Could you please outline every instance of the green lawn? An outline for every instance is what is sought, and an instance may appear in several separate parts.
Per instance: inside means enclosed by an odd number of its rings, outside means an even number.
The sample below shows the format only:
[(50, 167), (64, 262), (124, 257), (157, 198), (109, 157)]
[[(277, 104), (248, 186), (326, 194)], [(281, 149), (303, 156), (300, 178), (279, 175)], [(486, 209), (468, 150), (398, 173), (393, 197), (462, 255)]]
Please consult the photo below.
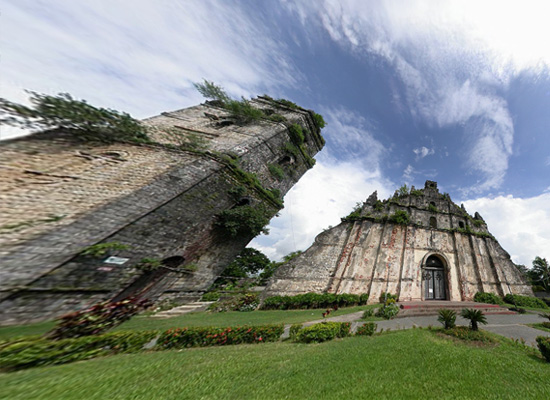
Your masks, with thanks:
[(388, 333), (371, 337), (353, 337), (320, 344), (305, 345), (288, 342), (190, 349), (181, 351), (168, 351), (115, 356), (58, 366), (36, 368), (12, 373), (0, 374), (0, 397), (11, 400), (24, 399), (102, 399), (309, 399), (550, 399), (550, 364), (506, 340), (497, 346), (480, 347), (461, 343), (428, 330), (413, 329)]
[(533, 324), (527, 324), (527, 326), (529, 326), (533, 328), (538, 329), (542, 331), (550, 332), (550, 329), (542, 325), (542, 323), (535, 323)]
[[(212, 313), (204, 312), (187, 314), (167, 319), (157, 319), (146, 316), (138, 316), (119, 326), (115, 330), (147, 330), (154, 329), (163, 330), (175, 327), (208, 326), (252, 325), (265, 324), (276, 324), (281, 323), (292, 324), (322, 319), (322, 313), (326, 309), (314, 310), (263, 311)], [(43, 334), (55, 326), (53, 321), (35, 324), (7, 327), (0, 327), (0, 339), (5, 339), (17, 336)], [(331, 313), (330, 317), (361, 311), (370, 308), (378, 307), (376, 304), (367, 306), (362, 306), (343, 308)], [(373, 320), (377, 318), (369, 318)]]

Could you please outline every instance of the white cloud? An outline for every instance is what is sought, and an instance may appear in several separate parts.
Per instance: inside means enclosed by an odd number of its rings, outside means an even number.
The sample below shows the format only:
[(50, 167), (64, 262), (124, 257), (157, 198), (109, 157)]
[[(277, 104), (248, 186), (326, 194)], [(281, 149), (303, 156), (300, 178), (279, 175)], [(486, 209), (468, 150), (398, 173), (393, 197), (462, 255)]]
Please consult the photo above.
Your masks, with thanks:
[(412, 182), (414, 174), (416, 173), (415, 169), (409, 163), (405, 169), (403, 173), (403, 179), (404, 179), (406, 183), (408, 183)]
[(293, 251), (307, 249), (313, 241), (316, 235), (329, 226), (337, 226), (340, 222), (340, 218), (349, 214), (356, 203), (365, 201), (370, 194), (377, 189), (379, 198), (385, 198), (389, 196), (395, 185), (382, 177), (379, 171), (368, 171), (355, 162), (342, 162), (332, 159), (323, 153), (319, 157), (316, 166), (305, 174), (295, 186), (285, 195), (285, 208), (280, 212), (280, 217), (273, 219), (269, 227), (271, 233), (267, 236), (259, 236), (248, 245), (262, 251), (271, 259), (276, 260)]
[(433, 149), (428, 148), (424, 146), (422, 146), (422, 147), (414, 149), (413, 150), (413, 151), (416, 155), (416, 159), (417, 161), (429, 155), (431, 155), (435, 154), (435, 150)]
[[(516, 198), (512, 196), (499, 196), (495, 198), (481, 198), (465, 201), (464, 204), (470, 214), (479, 212), (487, 223), (490, 231), (497, 239), (504, 249), (509, 252), (514, 262), (530, 266), (535, 256), (550, 257), (550, 208), (550, 193), (546, 192), (541, 195), (529, 198)], [(543, 254), (539, 252), (547, 251)]]
[(185, 2), (152, 2), (140, 0), (129, 2), (115, 2), (104, 0), (89, 2), (55, 1), (43, 2), (21, 0), (16, 2), (2, 2), (2, 21), (0, 77), (3, 97), (18, 100), (24, 88), (46, 93), (68, 92), (95, 105), (126, 111), (138, 118), (148, 117), (164, 111), (186, 107), (203, 101), (191, 84), (206, 78), (222, 85), (234, 96), (248, 96), (266, 92), (278, 95), (282, 89), (296, 84), (302, 77), (286, 54), (285, 45), (269, 32), (257, 15), (254, 19), (237, 4), (221, 1), (190, 0)]
[(322, 26), (332, 40), (361, 57), (374, 55), (382, 58), (394, 68), (406, 88), (405, 100), (412, 115), (416, 118), (439, 127), (465, 126), (463, 143), (468, 154), (463, 164), (464, 168), (479, 175), (480, 182), (473, 188), (465, 188), (465, 192), (478, 192), (499, 188), (508, 169), (508, 160), (512, 153), (514, 127), (506, 102), (501, 96), (513, 76), (525, 70), (535, 73), (548, 72), (550, 64), (550, 49), (545, 40), (550, 34), (550, 26), (541, 15), (546, 15), (546, 4), (542, 2), (519, 3), (515, 2), (473, 1), (406, 1), (366, 2), (358, 0), (344, 2), (326, 1), (301, 2), (301, 18), (306, 28), (316, 23)]

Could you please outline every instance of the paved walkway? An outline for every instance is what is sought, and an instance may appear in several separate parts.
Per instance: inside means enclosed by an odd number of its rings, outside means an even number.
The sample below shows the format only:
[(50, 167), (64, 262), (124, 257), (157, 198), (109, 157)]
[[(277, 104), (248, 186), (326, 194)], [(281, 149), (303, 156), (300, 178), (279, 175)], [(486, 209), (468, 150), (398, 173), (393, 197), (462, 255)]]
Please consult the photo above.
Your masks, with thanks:
[[(503, 315), (499, 314), (491, 315), (486, 315), (488, 325), (480, 325), (480, 328), (516, 340), (524, 340), (526, 344), (536, 347), (535, 337), (540, 336), (546, 336), (550, 337), (550, 332), (543, 331), (526, 326), (526, 324), (548, 321), (537, 314), (526, 313), (526, 314)], [(383, 330), (392, 330), (409, 329), (414, 326), (419, 327), (440, 327), (441, 323), (437, 321), (437, 315), (432, 316), (425, 316), (398, 318), (390, 320), (374, 321), (378, 326), (378, 331)], [(352, 322), (352, 331), (365, 322), (361, 317), (364, 312), (357, 312), (339, 316), (326, 318), (327, 321), (342, 322)], [(469, 321), (459, 316), (456, 321), (457, 325), (468, 325)], [(316, 323), (323, 322), (323, 320), (317, 320), (304, 323), (305, 327)], [(285, 331), (287, 335), (290, 324)]]

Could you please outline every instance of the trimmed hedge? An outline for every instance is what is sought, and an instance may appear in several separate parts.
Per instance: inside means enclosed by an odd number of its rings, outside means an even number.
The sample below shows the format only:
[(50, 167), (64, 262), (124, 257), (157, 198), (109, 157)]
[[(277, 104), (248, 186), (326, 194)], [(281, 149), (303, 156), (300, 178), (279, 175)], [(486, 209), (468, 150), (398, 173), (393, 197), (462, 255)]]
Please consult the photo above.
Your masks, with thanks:
[(177, 349), (193, 347), (202, 347), (234, 344), (271, 342), (279, 340), (284, 330), (284, 325), (279, 325), (241, 326), (224, 328), (212, 327), (203, 327), (179, 328), (171, 329), (161, 334), (157, 342), (156, 349)]
[(29, 337), (0, 344), (0, 370), (15, 370), (39, 366), (68, 363), (76, 361), (89, 359), (101, 356), (123, 353), (129, 353), (141, 351), (143, 347), (158, 335), (159, 331), (130, 331), (128, 332), (117, 332), (100, 335), (58, 340), (50, 340), (40, 337)]
[(308, 293), (292, 296), (277, 296), (267, 297), (262, 304), (261, 309), (268, 310), (308, 309), (323, 308), (338, 306), (339, 307), (346, 307), (366, 304), (368, 299), (368, 294), (354, 295), (356, 294), (339, 294), (325, 293), (321, 294), (315, 293)]
[(313, 342), (318, 343), (331, 340), (335, 338), (342, 338), (350, 335), (351, 324), (348, 322), (324, 322), (317, 324), (300, 329), (296, 334), (296, 342), (311, 343)]
[(514, 304), (514, 300), (517, 306), (537, 308), (545, 309), (549, 309), (548, 305), (542, 300), (538, 298), (534, 297), (518, 295), (507, 294), (504, 298), (505, 303)]
[(538, 336), (536, 339), (538, 347), (540, 351), (548, 363), (549, 361), (550, 363), (550, 338), (548, 337), (542, 336)]
[(364, 323), (363, 325), (358, 327), (355, 334), (357, 336), (371, 336), (375, 333), (377, 328), (377, 324), (373, 322), (367, 322), (369, 323)]
[(504, 302), (498, 295), (491, 293), (477, 292), (474, 297), (475, 302), (491, 304), (503, 305), (505, 303)]

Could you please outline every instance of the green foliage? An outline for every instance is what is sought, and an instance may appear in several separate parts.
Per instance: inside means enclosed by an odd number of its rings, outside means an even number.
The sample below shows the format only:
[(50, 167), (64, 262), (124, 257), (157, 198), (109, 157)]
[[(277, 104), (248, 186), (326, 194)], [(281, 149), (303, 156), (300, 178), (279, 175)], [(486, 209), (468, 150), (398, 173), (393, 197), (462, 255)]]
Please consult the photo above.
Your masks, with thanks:
[(279, 165), (275, 164), (268, 164), (268, 167), (269, 171), (273, 177), (274, 177), (278, 180), (283, 180), (285, 176), (284, 170)]
[(326, 124), (323, 117), (319, 114), (314, 112), (313, 114), (313, 118), (315, 122), (320, 129), (323, 129), (326, 125)]
[(139, 261), (139, 263), (134, 267), (140, 270), (145, 272), (148, 271), (152, 271), (156, 270), (162, 266), (162, 262), (160, 260), (152, 258), (144, 258)]
[(377, 324), (372, 322), (368, 322), (358, 327), (355, 333), (355, 336), (371, 336), (375, 333), (377, 328)]
[(504, 301), (509, 304), (515, 304), (516, 306), (529, 307), (543, 309), (549, 309), (548, 305), (544, 301), (536, 297), (517, 295), (508, 294), (504, 297)]
[(304, 133), (301, 126), (297, 124), (292, 124), (292, 125), (288, 127), (288, 130), (291, 141), (297, 146), (299, 146), (304, 143), (305, 137)]
[(466, 319), (470, 320), (470, 327), (472, 331), (478, 331), (478, 325), (479, 323), (483, 324), (487, 324), (487, 321), (485, 316), (481, 310), (472, 309), (468, 309), (466, 308), (461, 310), (461, 316)]
[(538, 336), (536, 339), (537, 344), (540, 351), (542, 355), (543, 355), (547, 362), (550, 362), (550, 338), (548, 337), (542, 336)]
[(17, 370), (32, 367), (67, 363), (113, 354), (138, 352), (149, 342), (158, 335), (158, 331), (138, 331), (134, 332), (117, 332), (100, 335), (58, 340), (50, 340), (43, 338), (34, 338), (2, 343), (0, 347), (0, 370)]
[(129, 249), (130, 247), (127, 245), (122, 244), (118, 242), (109, 242), (105, 243), (100, 243), (86, 247), (79, 254), (83, 256), (88, 256), (98, 258), (102, 257), (106, 255), (112, 251), (120, 251)]
[(238, 122), (243, 123), (247, 123), (252, 121), (256, 121), (266, 116), (265, 115), (262, 110), (254, 107), (252, 105), (249, 101), (244, 98), (243, 97), (240, 101), (236, 100), (231, 100), (225, 104), (225, 107)]
[(358, 295), (352, 294), (339, 294), (325, 293), (321, 294), (315, 293), (307, 293), (293, 296), (277, 296), (267, 297), (264, 301), (261, 308), (265, 310), (272, 310), (276, 309), (280, 310), (299, 309), (310, 309), (334, 307), (334, 306), (343, 307), (366, 304), (368, 298), (367, 294)]
[(255, 205), (257, 206), (246, 205), (240, 206), (230, 209), (225, 210), (218, 214), (218, 221), (215, 223), (232, 237), (243, 236), (256, 236), (262, 233), (266, 234), (270, 231), (264, 227), (269, 223), (271, 215), (266, 206), (262, 204)]
[(348, 322), (330, 322), (327, 321), (303, 328), (297, 332), (295, 340), (298, 342), (307, 343), (318, 343), (332, 340), (335, 338), (342, 338), (350, 335), (351, 324)]
[(267, 118), (272, 121), (275, 122), (286, 122), (287, 120), (287, 118), (282, 115), (276, 113), (269, 115)]
[(222, 87), (213, 83), (213, 82), (204, 79), (203, 83), (193, 83), (194, 86), (201, 95), (207, 99), (211, 100), (215, 100), (219, 101), (224, 104), (228, 104), (231, 99)]
[(251, 277), (261, 271), (265, 271), (271, 265), (271, 261), (260, 251), (252, 248), (244, 248), (241, 252), (224, 270), (219, 278), (215, 281), (214, 286), (217, 287), (221, 286), (230, 282), (235, 282), (240, 279)]
[(443, 333), (447, 335), (452, 336), (465, 341), (470, 341), (481, 342), (487, 344), (491, 344), (497, 342), (491, 335), (484, 331), (474, 330), (468, 328), (464, 326), (456, 326), (452, 328), (444, 330)]
[(429, 204), (428, 209), (430, 212), (437, 213), (438, 211), (437, 207), (432, 204)]
[(484, 225), (484, 221), (476, 219), (471, 219), (471, 221), (475, 227), (482, 227)]
[(161, 334), (157, 343), (156, 349), (179, 349), (193, 347), (199, 347), (229, 345), (247, 343), (260, 343), (278, 341), (284, 330), (284, 325), (280, 325), (240, 326), (222, 328), (212, 327), (188, 327), (171, 329)]
[(374, 309), (371, 308), (364, 311), (361, 317), (361, 319), (366, 319), (372, 317), (374, 314)]
[(292, 109), (299, 109), (300, 107), (296, 104), (295, 103), (285, 99), (280, 98), (282, 99), (277, 99), (276, 102), (285, 106)]
[(234, 311), (247, 312), (256, 310), (258, 308), (259, 302), (258, 294), (254, 293), (246, 293), (235, 296), (233, 296), (222, 301), (215, 303), (210, 306), (209, 310), (215, 312), (221, 312)]
[(444, 329), (451, 329), (455, 327), (456, 317), (456, 312), (452, 310), (448, 309), (439, 309), (438, 314), (438, 322), (442, 323), (444, 325)]
[(406, 225), (410, 223), (410, 218), (409, 214), (405, 211), (401, 210), (396, 210), (394, 214), (393, 214), (388, 217), (388, 221), (394, 223), (402, 225)]
[(291, 340), (295, 341), (298, 333), (303, 327), (303, 324), (292, 324), (289, 330), (289, 336)]
[(405, 184), (403, 184), (398, 190), (398, 196), (401, 197), (407, 196), (409, 194), (410, 188)]
[(544, 287), (545, 291), (550, 291), (550, 265), (546, 259), (541, 257), (537, 256), (534, 260), (532, 264), (532, 269), (530, 272), (530, 276), (534, 284), (537, 284)]
[(413, 196), (418, 197), (423, 196), (423, 192), (424, 191), (420, 190), (415, 189), (410, 191), (410, 195)]
[(382, 292), (379, 297), (379, 301), (380, 303), (384, 303), (388, 300), (393, 300), (394, 303), (397, 302), (398, 298), (397, 294), (392, 294), (389, 292)]
[(399, 308), (395, 303), (395, 299), (389, 298), (388, 298), (382, 307), (380, 307), (377, 311), (375, 315), (378, 317), (381, 317), (387, 319), (393, 319), (399, 312)]
[(80, 138), (87, 140), (95, 140), (105, 142), (114, 142), (118, 141), (146, 143), (150, 141), (146, 131), (146, 128), (128, 114), (109, 109), (95, 107), (82, 100), (77, 100), (67, 93), (60, 93), (56, 96), (52, 96), (29, 91), (31, 107), (11, 102), (0, 97), (0, 109), (3, 115), (0, 119), (0, 123), (30, 129), (60, 129), (67, 131)]
[(55, 328), (46, 334), (46, 337), (56, 340), (100, 334), (128, 320), (136, 314), (150, 306), (152, 303), (146, 299), (129, 298), (118, 302), (107, 301), (98, 303), (88, 308), (64, 315), (58, 318), (58, 322)]
[(343, 222), (352, 222), (361, 219), (362, 203), (358, 202), (357, 202), (353, 209), (351, 213), (345, 217), (341, 218), (342, 223)]
[(220, 297), (220, 293), (216, 291), (210, 291), (212, 292), (208, 292), (202, 295), (201, 300), (202, 301), (208, 302), (211, 301), (218, 301)]
[(505, 303), (504, 302), (498, 295), (491, 293), (477, 292), (474, 297), (474, 301), (476, 302), (490, 304), (495, 304), (502, 305)]

